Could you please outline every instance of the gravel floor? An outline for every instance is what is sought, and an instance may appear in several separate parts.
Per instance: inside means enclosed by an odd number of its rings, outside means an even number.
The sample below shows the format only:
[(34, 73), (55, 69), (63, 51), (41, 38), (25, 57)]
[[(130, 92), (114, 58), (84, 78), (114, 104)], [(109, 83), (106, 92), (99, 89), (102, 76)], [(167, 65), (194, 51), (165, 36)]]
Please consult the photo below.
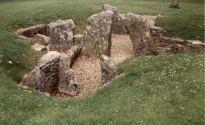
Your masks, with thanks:
[(79, 96), (84, 96), (92, 94), (92, 92), (94, 92), (100, 87), (101, 79), (100, 62), (101, 61), (97, 58), (93, 57), (88, 57), (81, 55), (76, 60), (73, 65), (73, 69), (75, 73), (76, 79), (76, 80), (80, 86), (81, 89), (80, 92)]
[(129, 35), (113, 35), (112, 38), (112, 42), (111, 55), (110, 59), (112, 64), (113, 63), (115, 65), (116, 65), (123, 62), (125, 60), (134, 56), (134, 52), (132, 42), (129, 37)]
[[(82, 55), (80, 55), (76, 60), (73, 65), (73, 67), (72, 67), (75, 73), (77, 82), (80, 86), (81, 90), (79, 96), (86, 96), (94, 93), (97, 89), (101, 87), (101, 76), (100, 61), (98, 58), (94, 57), (89, 57)], [(118, 64), (129, 58), (133, 56), (133, 48), (132, 43), (128, 35), (113, 35), (112, 37), (112, 41), (111, 58), (110, 56), (111, 61), (114, 65)]]

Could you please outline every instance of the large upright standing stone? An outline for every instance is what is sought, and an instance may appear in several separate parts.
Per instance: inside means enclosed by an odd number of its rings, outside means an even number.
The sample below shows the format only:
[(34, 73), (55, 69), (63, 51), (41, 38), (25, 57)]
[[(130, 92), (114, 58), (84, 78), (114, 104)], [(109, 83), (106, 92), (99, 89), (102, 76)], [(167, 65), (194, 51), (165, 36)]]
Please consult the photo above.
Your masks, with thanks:
[(69, 20), (59, 20), (55, 22), (50, 22), (52, 23), (48, 24), (48, 33), (50, 37), (50, 50), (53, 51), (57, 51), (61, 52), (65, 51), (71, 47), (72, 47), (73, 43), (73, 30), (75, 26), (75, 25), (72, 19), (67, 19)]
[(79, 88), (78, 83), (76, 81), (74, 72), (71, 68), (72, 64), (77, 56), (80, 54), (81, 48), (80, 46), (74, 46), (68, 51), (70, 52), (61, 54), (61, 56), (59, 66), (59, 83), (58, 88), (59, 92), (73, 96), (77, 96), (75, 95), (79, 94), (80, 89)]
[(125, 16), (125, 25), (127, 29), (131, 39), (133, 43), (133, 46), (135, 55), (157, 55), (157, 52), (155, 43), (153, 41), (152, 37), (150, 33), (150, 29), (148, 24), (145, 19), (141, 16), (136, 14), (131, 13), (127, 13)]
[(119, 13), (117, 7), (112, 6), (109, 4), (104, 4), (102, 8), (102, 11), (106, 11), (108, 10), (112, 11), (114, 15), (113, 16), (112, 29), (112, 33), (115, 34), (127, 34), (127, 30), (125, 28), (124, 21), (124, 17), (125, 19), (124, 15)]
[(86, 30), (84, 34), (83, 47), (84, 53), (87, 55), (93, 55), (99, 57), (102, 55), (106, 55), (110, 56), (111, 42), (111, 28), (113, 16), (113, 12), (109, 10), (108, 11), (104, 11), (97, 14), (92, 15), (92, 16), (87, 19), (87, 23)]

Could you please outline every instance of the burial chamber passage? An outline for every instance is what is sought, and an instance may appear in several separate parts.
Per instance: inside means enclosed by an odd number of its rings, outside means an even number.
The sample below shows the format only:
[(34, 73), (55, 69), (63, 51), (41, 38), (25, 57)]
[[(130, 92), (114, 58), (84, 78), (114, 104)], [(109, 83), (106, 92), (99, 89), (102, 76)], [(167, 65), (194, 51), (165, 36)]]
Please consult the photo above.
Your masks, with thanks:
[(136, 14), (131, 13), (123, 14), (119, 14), (116, 7), (114, 7), (108, 4), (106, 4), (102, 7), (102, 11), (100, 13), (90, 16), (87, 21), (86, 29), (84, 33), (83, 48), (84, 53), (88, 55), (93, 55), (99, 57), (102, 55), (105, 55), (110, 56), (111, 54), (112, 38), (112, 34), (128, 34), (133, 44), (134, 55), (157, 55), (157, 52), (156, 47), (152, 39), (149, 26), (145, 19), (141, 16)]
[[(111, 6), (106, 3), (102, 8), (101, 12), (93, 15), (88, 18), (86, 28), (82, 39), (76, 47), (74, 43), (77, 37), (74, 37), (73, 30), (75, 26), (72, 19), (66, 20), (60, 20), (41, 26), (44, 32), (37, 30), (24, 30), (24, 32), (18, 32), (22, 35), (30, 38), (39, 33), (49, 36), (48, 44), (49, 48), (47, 54), (43, 55), (35, 69), (29, 73), (25, 75), (22, 81), (22, 85), (28, 86), (40, 91), (49, 93), (53, 95), (68, 95), (72, 96), (83, 95), (94, 92), (98, 87), (112, 80), (117, 74), (115, 67), (115, 65), (134, 55), (157, 54), (150, 32), (149, 27), (145, 20), (139, 15), (131, 13), (123, 14), (118, 13), (117, 8)], [(92, 72), (89, 72), (91, 66), (95, 66)], [(26, 31), (34, 32), (25, 36)], [(126, 48), (130, 53), (123, 53)], [(96, 73), (96, 77), (92, 79), (92, 77)], [(115, 34), (121, 34), (121, 36), (113, 35)], [(126, 39), (123, 42), (122, 39)], [(125, 54), (123, 58), (121, 56)]]
[[(18, 30), (17, 35), (22, 38), (36, 42), (35, 47), (39, 47), (39, 44), (47, 48), (47, 53), (43, 55), (34, 69), (23, 77), (21, 84), (24, 86), (28, 86), (42, 92), (50, 93), (51, 95), (63, 97), (72, 96), (80, 96), (89, 95), (105, 84), (109, 82), (117, 76), (116, 65), (133, 56), (150, 55), (157, 55), (159, 53), (174, 53), (200, 50), (204, 50), (204, 43), (194, 41), (164, 37), (161, 33), (161, 28), (153, 26), (154, 20), (148, 21), (145, 16), (138, 15), (133, 13), (121, 14), (118, 12), (117, 8), (105, 3), (100, 12), (91, 16), (87, 20), (87, 24), (83, 35), (79, 34), (74, 34), (73, 30), (75, 25), (72, 19), (64, 20), (58, 20), (44, 25), (44, 24)], [(35, 49), (38, 51), (43, 49)]]

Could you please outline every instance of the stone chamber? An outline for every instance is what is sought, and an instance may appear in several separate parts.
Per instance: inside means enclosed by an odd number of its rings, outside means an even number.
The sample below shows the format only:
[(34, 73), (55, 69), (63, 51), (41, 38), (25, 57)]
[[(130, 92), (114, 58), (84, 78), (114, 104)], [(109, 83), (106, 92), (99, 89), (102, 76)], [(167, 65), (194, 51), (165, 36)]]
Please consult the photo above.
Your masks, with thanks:
[(20, 29), (16, 32), (17, 36), (29, 42), (33, 51), (45, 51), (46, 53), (39, 60), (35, 68), (30, 72), (24, 75), (21, 84), (42, 92), (48, 93), (53, 96), (62, 97), (79, 97), (91, 95), (108, 83), (118, 75), (117, 73), (116, 66), (126, 60), (132, 57), (140, 56), (164, 54), (171, 54), (194, 51), (203, 51), (205, 46), (203, 42), (194, 40), (186, 40), (178, 38), (171, 38), (164, 35), (165, 32), (162, 28), (155, 26), (155, 19), (161, 16), (152, 16), (140, 15), (132, 13), (123, 14), (119, 13), (117, 8), (108, 4), (104, 4), (100, 12), (89, 17), (83, 34), (74, 34), (75, 24), (72, 19), (64, 20), (57, 20), (56, 22), (52, 22), (48, 24), (40, 24), (38, 25)]

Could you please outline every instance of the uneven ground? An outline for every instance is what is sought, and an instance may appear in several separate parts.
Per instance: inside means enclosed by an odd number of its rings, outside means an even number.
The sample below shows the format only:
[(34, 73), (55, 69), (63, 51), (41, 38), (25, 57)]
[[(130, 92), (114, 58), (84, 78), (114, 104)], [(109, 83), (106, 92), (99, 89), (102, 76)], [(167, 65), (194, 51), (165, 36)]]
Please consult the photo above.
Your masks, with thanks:
[(0, 3), (0, 125), (67, 125), (86, 125), (95, 124), (118, 125), (136, 124), (143, 125), (204, 125), (204, 104), (204, 53), (192, 53), (173, 55), (166, 55), (155, 57), (142, 57), (130, 59), (118, 67), (119, 72), (125, 72), (124, 76), (115, 80), (106, 87), (98, 91), (96, 95), (81, 99), (67, 99), (63, 100), (52, 97), (48, 97), (30, 89), (24, 89), (17, 85), (23, 74), (32, 69), (37, 58), (42, 53), (35, 53), (31, 51), (28, 44), (21, 40), (15, 37), (14, 32), (17, 28), (30, 26), (41, 23), (45, 23), (59, 19), (73, 18), (78, 26), (76, 32), (81, 31), (85, 24), (86, 18), (92, 14), (99, 11), (103, 3), (109, 3), (118, 7), (122, 13), (130, 11), (141, 14), (150, 15), (155, 15), (160, 14), (165, 16), (157, 20), (157, 24), (168, 30), (168, 35), (191, 39), (204, 39), (204, 5), (203, 0), (183, 0), (180, 5), (182, 9), (173, 9), (168, 7), (169, 3), (164, 0), (70, 0), (1, 0)]

